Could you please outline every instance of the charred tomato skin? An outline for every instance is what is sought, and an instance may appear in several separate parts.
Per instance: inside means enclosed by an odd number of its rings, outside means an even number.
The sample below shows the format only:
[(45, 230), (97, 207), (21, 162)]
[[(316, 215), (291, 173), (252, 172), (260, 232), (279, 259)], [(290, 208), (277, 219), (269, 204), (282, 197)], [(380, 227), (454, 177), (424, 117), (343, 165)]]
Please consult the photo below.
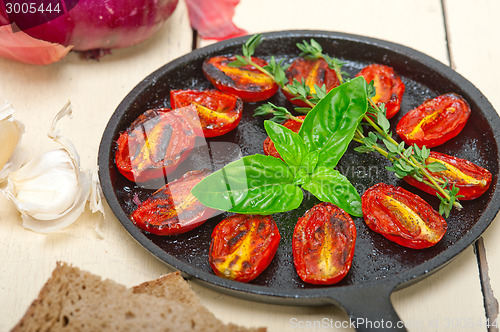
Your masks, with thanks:
[[(267, 155), (273, 156), (273, 157), (282, 159), (275, 147), (273, 142), (272, 141), (268, 136), (263, 142), (263, 146), (264, 154)], [(293, 119), (289, 119), (282, 123), (282, 125), (296, 133), (298, 133), (302, 124), (302, 123)], [(298, 116), (297, 118), (301, 119), (305, 119), (305, 115), (303, 116)]]
[(215, 274), (221, 277), (242, 282), (250, 282), (261, 274), (270, 264), (278, 248), (280, 240), (280, 234), (276, 224), (272, 216), (250, 215), (236, 214), (221, 221), (214, 229), (212, 233), (212, 238), (209, 251), (209, 262)]
[[(478, 198), (488, 190), (492, 180), (492, 174), (488, 170), (477, 165), (467, 160), (437, 152), (431, 151), (429, 157), (426, 161), (427, 164), (433, 162), (439, 162), (449, 169), (441, 172), (429, 172), (434, 176), (442, 179), (448, 182), (450, 186), (456, 186), (459, 190), (458, 195), (461, 195), (460, 200), (472, 200)], [(419, 181), (409, 176), (405, 176), (404, 181), (425, 192), (435, 195), (436, 190), (422, 182)]]
[(384, 102), (386, 110), (386, 117), (389, 119), (395, 116), (400, 109), (402, 100), (405, 90), (405, 86), (403, 82), (392, 67), (380, 64), (372, 64), (363, 68), (355, 77), (363, 76), (368, 83), (374, 80), (374, 86), (377, 94), (371, 99), (378, 105)]
[(470, 116), (471, 112), (470, 106), (465, 99), (458, 95), (453, 93), (448, 93), (425, 101), (421, 105), (405, 114), (400, 120), (397, 125), (396, 132), (407, 144), (411, 145), (416, 144), (420, 147), (425, 146), (431, 148), (442, 144), (458, 135), (464, 127)]
[[(341, 84), (334, 69), (330, 69), (326, 61), (321, 58), (311, 60), (299, 57), (284, 71), (290, 85), (294, 79), (300, 82), (304, 80), (305, 84), (309, 87), (312, 93), (315, 93), (314, 86), (315, 84), (320, 87), (325, 86), (327, 92)], [(285, 91), (282, 91), (285, 96), (290, 102), (299, 107), (307, 107), (308, 105), (303, 101), (294, 99), (293, 95)]]
[[(266, 100), (273, 96), (278, 90), (279, 86), (270, 78), (251, 65), (247, 65), (242, 67), (232, 67), (228, 65), (237, 59), (233, 56), (215, 56), (204, 61), (202, 68), (204, 75), (212, 84), (218, 90), (238, 96), (244, 102), (256, 102)], [(262, 67), (267, 65), (266, 61), (256, 57), (252, 57), (253, 62)]]
[(293, 236), (292, 245), (294, 263), (297, 273), (302, 280), (307, 283), (322, 285), (329, 285), (337, 283), (346, 276), (351, 267), (354, 254), (356, 235), (356, 228), (354, 223), (350, 216), (342, 209), (330, 203), (323, 202), (313, 207), (304, 214), (298, 221), (295, 227)]
[(197, 108), (198, 117), (194, 119), (188, 118), (196, 135), (203, 137), (214, 137), (223, 135), (235, 129), (241, 120), (243, 108), (243, 101), (237, 96), (213, 89), (209, 90), (170, 90), (170, 102), (173, 109), (193, 105)]
[(436, 244), (442, 239), (446, 232), (447, 228), (447, 224), (443, 217), (426, 202), (418, 196), (400, 187), (379, 183), (369, 188), (362, 196), (362, 207), (364, 220), (369, 228), (385, 237), (391, 241), (403, 246), (414, 249), (422, 249), (430, 247)]
[(139, 116), (118, 138), (115, 156), (115, 163), (120, 173), (131, 181), (139, 183), (162, 178), (171, 173), (187, 158), (194, 146), (196, 136), (186, 118), (178, 113), (169, 109), (164, 108), (148, 110)]
[(187, 232), (201, 225), (214, 214), (216, 210), (203, 206), (191, 193), (191, 189), (210, 173), (207, 170), (189, 171), (179, 179), (168, 184), (153, 194), (133, 211), (130, 217), (134, 224), (145, 231), (157, 235), (175, 235)]

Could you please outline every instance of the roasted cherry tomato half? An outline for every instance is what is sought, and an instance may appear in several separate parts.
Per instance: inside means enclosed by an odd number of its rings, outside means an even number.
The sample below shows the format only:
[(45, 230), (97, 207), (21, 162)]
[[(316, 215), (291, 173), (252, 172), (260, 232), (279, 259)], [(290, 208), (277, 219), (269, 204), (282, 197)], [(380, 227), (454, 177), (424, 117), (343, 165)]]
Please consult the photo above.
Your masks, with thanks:
[(379, 64), (372, 64), (363, 68), (356, 76), (357, 77), (362, 75), (369, 84), (373, 80), (376, 94), (371, 100), (378, 105), (384, 103), (386, 108), (386, 117), (389, 119), (393, 117), (399, 110), (405, 89), (405, 86), (401, 79), (391, 67)]
[(458, 135), (464, 127), (471, 113), (471, 110), (468, 104), (461, 96), (452, 93), (448, 93), (426, 101), (421, 105), (405, 114), (398, 123), (396, 129), (397, 133), (406, 143), (411, 145), (416, 144), (421, 147), (425, 145), (430, 148), (440, 145)]
[[(263, 148), (265, 155), (269, 155), (281, 159), (281, 157), (277, 151), (272, 140), (268, 137), (264, 140), (263, 147)], [(297, 133), (300, 129), (302, 123), (294, 120), (290, 119), (285, 121), (282, 125), (291, 130)], [(302, 119), (302, 121), (305, 117), (306, 116), (299, 116), (296, 118)]]
[[(295, 60), (286, 70), (285, 73), (290, 85), (294, 79), (300, 82), (303, 80), (305, 84), (309, 87), (311, 93), (316, 93), (314, 85), (320, 87), (325, 86), (327, 92), (341, 84), (335, 71), (329, 67), (325, 60), (321, 58), (312, 60), (305, 59), (301, 57)], [(297, 106), (304, 107), (309, 106), (301, 100), (295, 100), (295, 96), (283, 90), (284, 94), (289, 101)]]
[(250, 215), (236, 214), (221, 221), (213, 230), (209, 253), (209, 261), (213, 270), (217, 275), (225, 278), (242, 282), (248, 282), (254, 279), (262, 273), (268, 266), (272, 260), (278, 248), (280, 236), (277, 226), (272, 216)]
[[(460, 200), (470, 200), (480, 197), (489, 187), (492, 180), (492, 174), (487, 170), (467, 160), (432, 151), (426, 160), (426, 164), (437, 162), (446, 166), (447, 170), (439, 172), (430, 172), (434, 177), (439, 178), (449, 183), (450, 187), (454, 186), (459, 189), (458, 195), (461, 195)], [(422, 182), (408, 176), (403, 179), (408, 183), (428, 193), (435, 195), (436, 190)]]
[(415, 249), (421, 249), (431, 247), (440, 241), (444, 235), (447, 229), (447, 224), (443, 217), (426, 202), (418, 196), (400, 187), (380, 183), (368, 189), (362, 196), (362, 208), (364, 219), (369, 228), (376, 232), (381, 234), (388, 239), (403, 246)]
[(216, 210), (206, 207), (199, 202), (191, 193), (191, 189), (210, 173), (206, 170), (200, 170), (187, 172), (183, 177), (166, 185), (140, 204), (131, 215), (131, 219), (137, 226), (146, 231), (158, 235), (174, 235), (184, 233), (202, 224), (215, 213)]
[(211, 137), (219, 136), (223, 135), (237, 127), (242, 117), (243, 103), (241, 99), (234, 95), (215, 90), (207, 90), (203, 91), (197, 90), (171, 90), (170, 95), (171, 107), (175, 109), (191, 105), (195, 106), (197, 110), (198, 116), (194, 119), (189, 118), (192, 126), (195, 132), (198, 136)]
[(333, 284), (339, 282), (350, 270), (354, 253), (356, 237), (356, 228), (354, 223), (350, 216), (342, 209), (330, 203), (320, 203), (309, 210), (299, 219), (295, 227), (293, 237), (292, 244), (294, 263), (297, 272), (300, 278), (305, 282), (313, 284)]
[(192, 106), (179, 112), (168, 109), (156, 109), (148, 110), (136, 119), (125, 132), (121, 133), (117, 141), (117, 148), (115, 156), (115, 162), (120, 173), (128, 179), (139, 183), (161, 178), (173, 172), (181, 162), (185, 160), (194, 146), (196, 136), (187, 120), (181, 113), (185, 113), (190, 110), (195, 112)]
[[(247, 65), (242, 67), (234, 67), (227, 65), (236, 59), (236, 57), (217, 56), (205, 60), (202, 67), (203, 72), (206, 77), (218, 90), (239, 96), (245, 102), (254, 102), (267, 100), (277, 92), (278, 86), (272, 79), (251, 65)], [(252, 57), (252, 61), (263, 68), (268, 63), (260, 58)]]

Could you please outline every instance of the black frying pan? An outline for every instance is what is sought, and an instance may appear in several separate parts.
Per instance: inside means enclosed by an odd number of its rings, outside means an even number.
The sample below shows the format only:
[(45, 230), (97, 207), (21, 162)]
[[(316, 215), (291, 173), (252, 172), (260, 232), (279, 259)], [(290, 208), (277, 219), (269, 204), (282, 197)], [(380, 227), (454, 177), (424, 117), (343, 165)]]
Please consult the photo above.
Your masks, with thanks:
[[(390, 121), (394, 126), (402, 115), (428, 98), (452, 91), (463, 96), (471, 104), (472, 116), (460, 135), (434, 150), (470, 160), (490, 170), (494, 176), (490, 189), (481, 197), (473, 201), (463, 202), (464, 210), (454, 211), (448, 219), (449, 229), (443, 240), (434, 247), (422, 250), (407, 249), (391, 242), (368, 229), (361, 218), (355, 219), (358, 234), (352, 268), (341, 282), (332, 286), (314, 286), (302, 282), (294, 271), (291, 243), (294, 224), (303, 213), (319, 201), (308, 195), (299, 209), (274, 216), (282, 236), (280, 247), (272, 263), (257, 279), (247, 284), (219, 278), (212, 272), (208, 262), (208, 251), (211, 231), (227, 213), (211, 218), (203, 225), (183, 235), (168, 237), (155, 236), (141, 231), (127, 217), (135, 207), (134, 194), (143, 201), (152, 190), (139, 187), (119, 174), (113, 160), (117, 136), (141, 113), (150, 108), (169, 107), (169, 90), (174, 89), (211, 87), (202, 74), (201, 65), (205, 58), (216, 55), (241, 53), (241, 45), (247, 38), (233, 39), (196, 50), (162, 67), (143, 80), (125, 97), (112, 116), (104, 132), (99, 151), (100, 178), (105, 197), (116, 216), (130, 234), (151, 253), (165, 263), (217, 290), (247, 299), (279, 304), (302, 305), (317, 305), (334, 304), (342, 306), (353, 320), (361, 319), (380, 322), (383, 318), (386, 327), (392, 326), (404, 331), (401, 326), (396, 326), (399, 319), (390, 302), (391, 292), (417, 282), (444, 266), (476, 240), (493, 220), (500, 207), (498, 184), (500, 118), (485, 97), (468, 81), (445, 65), (421, 53), (403, 46), (379, 40), (340, 33), (317, 31), (283, 31), (264, 34), (264, 41), (255, 54), (268, 60), (272, 54), (289, 62), (299, 54), (295, 43), (313, 38), (321, 44), (327, 54), (347, 61), (344, 69), (353, 75), (366, 65), (373, 62), (391, 65), (405, 82), (406, 88), (401, 112)], [(233, 148), (221, 153), (220, 149), (212, 152), (214, 159), (206, 161), (202, 149), (195, 150), (172, 178), (180, 177), (185, 170), (209, 166), (214, 170), (233, 160), (240, 152), (244, 155), (262, 153), (262, 143), (266, 136), (261, 118), (251, 117), (257, 104), (245, 104), (243, 120), (236, 130), (220, 137), (207, 140), (211, 147), (216, 142), (234, 143)], [(376, 154), (364, 155), (353, 151), (354, 141), (337, 167), (356, 185), (360, 193), (378, 182), (399, 185), (419, 195), (436, 208), (439, 203), (437, 199), (405, 184), (383, 168), (389, 163)], [(270, 102), (291, 107), (279, 92)], [(370, 326), (358, 325), (358, 331), (370, 330)]]

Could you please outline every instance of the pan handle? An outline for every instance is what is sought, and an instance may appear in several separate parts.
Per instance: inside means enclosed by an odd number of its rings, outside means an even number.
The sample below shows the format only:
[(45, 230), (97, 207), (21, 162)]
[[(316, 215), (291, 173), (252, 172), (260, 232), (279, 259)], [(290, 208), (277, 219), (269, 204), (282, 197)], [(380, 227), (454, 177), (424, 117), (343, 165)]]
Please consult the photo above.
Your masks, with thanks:
[(356, 331), (361, 332), (386, 331), (394, 331), (407, 332), (404, 322), (400, 319), (391, 302), (390, 297), (394, 287), (382, 284), (376, 285), (362, 285), (354, 290), (351, 289), (347, 292), (340, 294), (335, 294), (335, 299), (338, 304), (344, 308), (350, 318), (349, 326), (354, 327)]

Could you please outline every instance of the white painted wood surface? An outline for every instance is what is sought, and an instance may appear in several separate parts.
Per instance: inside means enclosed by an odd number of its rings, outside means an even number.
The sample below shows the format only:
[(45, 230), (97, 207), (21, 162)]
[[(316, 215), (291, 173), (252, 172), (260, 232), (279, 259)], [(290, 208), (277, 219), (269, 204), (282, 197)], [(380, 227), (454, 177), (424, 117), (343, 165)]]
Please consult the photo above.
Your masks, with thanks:
[[(100, 139), (107, 121), (122, 98), (143, 78), (160, 66), (191, 50), (192, 36), (183, 1), (158, 35), (140, 45), (117, 51), (98, 62), (83, 61), (74, 53), (62, 62), (46, 67), (27, 66), (0, 58), (0, 97), (9, 100), (17, 110), (16, 117), (27, 125), (21, 145), (28, 159), (54, 146), (46, 136), (53, 117), (69, 98), (74, 106), (74, 118), (61, 123), (62, 134), (73, 141), (80, 154), (83, 168), (95, 167)], [(57, 260), (67, 261), (81, 268), (130, 286), (171, 271), (146, 251), (131, 238), (107, 207), (102, 228), (104, 239), (98, 237), (93, 228), (100, 217), (87, 212), (73, 225), (55, 234), (41, 235), (23, 229), (19, 215), (10, 202), (0, 197), (0, 331), (9, 330), (22, 315), (49, 276)], [(313, 29), (338, 31), (380, 38), (412, 47), (448, 64), (445, 29), (441, 0), (388, 0), (378, 1), (360, 0), (346, 1), (324, 0), (303, 1), (295, 0), (242, 0), (235, 14), (235, 23), (250, 33), (291, 29)], [(394, 293), (392, 299), (396, 310), (402, 319), (410, 325), (409, 331), (486, 331), (480, 324), (485, 316), (476, 257), (470, 247), (441, 271), (414, 285)], [(500, 110), (500, 89), (496, 81), (499, 71), (500, 48), (496, 34), (500, 29), (495, 17), (500, 13), (499, 3), (493, 0), (467, 1), (447, 0), (445, 5), (448, 21), (453, 63), (457, 70), (479, 87), (496, 107)], [(223, 320), (249, 326), (267, 326), (270, 332), (293, 331), (322, 331), (326, 328), (300, 328), (295, 324), (326, 320), (336, 322), (347, 321), (347, 315), (338, 307), (297, 307), (270, 305), (247, 301), (220, 294), (191, 281), (193, 288), (210, 310)], [(499, 244), (500, 228), (496, 220), (484, 235), (493, 291), (500, 292)], [(454, 321), (472, 320), (476, 325), (451, 326)], [(211, 41), (201, 41), (202, 46)]]
[[(497, 81), (500, 76), (500, 67), (498, 63), (500, 56), (500, 43), (497, 35), (500, 30), (500, 22), (498, 18), (500, 11), (500, 2), (492, 0), (480, 0), (472, 2), (464, 0), (458, 1), (446, 0), (445, 5), (449, 30), (451, 51), (454, 69), (463, 75), (479, 88), (492, 104), (496, 111), (500, 113), (500, 86)], [(500, 293), (500, 266), (499, 262), (500, 254), (500, 215), (494, 221), (483, 235), (487, 264), (487, 269), (491, 290), (490, 297), (495, 297), (490, 300), (489, 304), (492, 315), (497, 315), (492, 319), (496, 326), (496, 332), (500, 327), (500, 317), (498, 317), (499, 303), (494, 301), (499, 299)]]

